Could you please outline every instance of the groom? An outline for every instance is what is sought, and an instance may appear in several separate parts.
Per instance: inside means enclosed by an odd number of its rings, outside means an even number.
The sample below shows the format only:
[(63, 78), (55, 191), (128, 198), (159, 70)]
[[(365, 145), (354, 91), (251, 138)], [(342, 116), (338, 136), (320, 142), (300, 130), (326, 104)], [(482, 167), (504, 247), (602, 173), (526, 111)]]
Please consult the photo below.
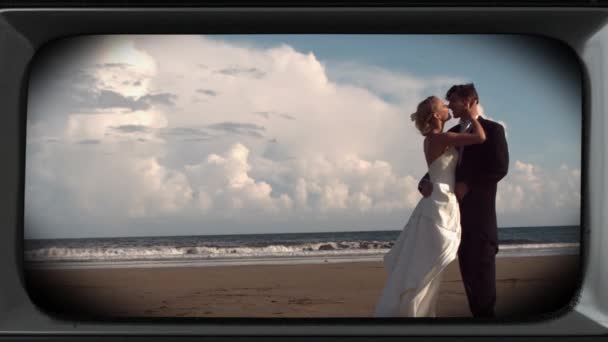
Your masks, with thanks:
[[(474, 317), (493, 317), (496, 299), (496, 280), (495, 257), (498, 250), (498, 235), (495, 203), (497, 190), (497, 183), (507, 174), (509, 161), (508, 149), (503, 126), (480, 116), (478, 120), (485, 130), (487, 139), (484, 143), (459, 148), (459, 159), (456, 171), (456, 182), (454, 191), (459, 201), (461, 216), (462, 235), (458, 255), (461, 273), (471, 311)], [(479, 98), (473, 84), (453, 85), (445, 95), (455, 118), (461, 118), (465, 112), (470, 112), (474, 118), (478, 115)], [(419, 191), (426, 197), (430, 196), (433, 188), (427, 173), (419, 184)], [(470, 130), (471, 123), (461, 119), (460, 123), (451, 129), (452, 132), (465, 132)]]

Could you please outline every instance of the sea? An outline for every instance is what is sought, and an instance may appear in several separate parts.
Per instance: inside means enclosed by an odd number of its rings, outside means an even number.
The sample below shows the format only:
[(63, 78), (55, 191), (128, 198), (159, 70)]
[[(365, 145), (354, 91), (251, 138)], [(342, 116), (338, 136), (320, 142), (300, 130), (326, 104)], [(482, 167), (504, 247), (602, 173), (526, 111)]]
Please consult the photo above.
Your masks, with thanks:
[[(214, 235), (96, 238), (56, 239), (25, 239), (24, 244), (24, 265), (29, 268), (82, 268), (145, 267), (211, 266), (234, 265), (324, 263), (363, 261), (380, 261), (393, 245), (401, 231), (396, 229), (384, 231), (366, 231), (233, 235)], [(499, 228), (499, 252), (497, 257), (512, 257), (580, 254), (580, 226), (552, 226), (550, 227), (525, 227)]]

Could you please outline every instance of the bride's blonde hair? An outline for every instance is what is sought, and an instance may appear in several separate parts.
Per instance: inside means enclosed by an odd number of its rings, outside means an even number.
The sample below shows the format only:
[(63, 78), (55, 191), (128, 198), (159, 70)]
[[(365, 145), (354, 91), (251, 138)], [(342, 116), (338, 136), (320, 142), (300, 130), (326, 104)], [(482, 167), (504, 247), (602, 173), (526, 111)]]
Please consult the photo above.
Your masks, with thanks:
[(435, 96), (430, 96), (426, 98), (426, 99), (419, 103), (416, 112), (410, 115), (412, 121), (414, 121), (417, 128), (421, 133), (422, 135), (426, 136), (431, 131), (432, 127), (430, 123), (434, 113), (438, 110), (437, 105), (435, 100), (439, 98)]

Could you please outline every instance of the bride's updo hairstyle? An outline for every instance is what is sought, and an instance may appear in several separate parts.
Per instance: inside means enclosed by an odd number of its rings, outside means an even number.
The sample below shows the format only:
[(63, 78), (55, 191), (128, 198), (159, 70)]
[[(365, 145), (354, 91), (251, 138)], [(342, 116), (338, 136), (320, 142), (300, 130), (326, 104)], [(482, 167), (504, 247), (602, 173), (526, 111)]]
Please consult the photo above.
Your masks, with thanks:
[(430, 132), (432, 128), (430, 122), (434, 114), (437, 110), (437, 96), (430, 96), (426, 98), (426, 99), (419, 103), (417, 109), (415, 113), (411, 114), (411, 120), (414, 121), (417, 128), (421, 133), (422, 135), (426, 136)]

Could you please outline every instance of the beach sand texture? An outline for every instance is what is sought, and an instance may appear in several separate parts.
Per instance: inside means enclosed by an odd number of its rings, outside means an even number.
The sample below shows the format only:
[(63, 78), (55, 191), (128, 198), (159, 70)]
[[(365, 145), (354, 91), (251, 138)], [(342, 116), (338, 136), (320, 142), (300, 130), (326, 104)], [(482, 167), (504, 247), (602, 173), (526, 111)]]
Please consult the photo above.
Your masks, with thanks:
[[(25, 269), (25, 279), (31, 297), (42, 310), (70, 315), (89, 314), (108, 317), (270, 317), (293, 318), (356, 317), (371, 317), (387, 276), (381, 262), (349, 262), (345, 263), (195, 267), (44, 269)], [(497, 258), (497, 313), (499, 317), (524, 318), (557, 310), (568, 304), (576, 293), (579, 274), (579, 255), (561, 255), (557, 256), (514, 257)], [(439, 317), (471, 317), (457, 261), (449, 266), (444, 276), (439, 299)]]

